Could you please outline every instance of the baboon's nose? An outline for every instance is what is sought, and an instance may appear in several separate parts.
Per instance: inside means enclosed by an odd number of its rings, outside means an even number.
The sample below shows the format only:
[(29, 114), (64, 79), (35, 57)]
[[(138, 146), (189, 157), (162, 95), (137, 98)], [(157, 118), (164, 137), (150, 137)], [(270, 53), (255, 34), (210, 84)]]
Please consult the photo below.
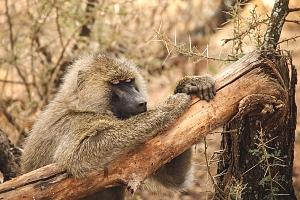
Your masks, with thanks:
[(144, 100), (140, 100), (138, 103), (138, 108), (139, 112), (146, 112), (147, 110), (147, 102)]

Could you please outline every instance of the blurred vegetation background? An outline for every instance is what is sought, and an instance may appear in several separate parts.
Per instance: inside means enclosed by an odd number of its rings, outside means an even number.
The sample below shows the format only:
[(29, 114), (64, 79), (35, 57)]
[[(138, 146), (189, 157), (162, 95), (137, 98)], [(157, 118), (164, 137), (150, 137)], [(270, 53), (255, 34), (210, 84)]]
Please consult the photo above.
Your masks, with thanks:
[[(171, 93), (176, 81), (185, 75), (191, 75), (209, 73), (214, 75), (244, 54), (258, 48), (262, 41), (269, 13), (275, 1), (261, 0), (245, 1), (225, 0), (111, 0), (3, 0), (0, 7), (0, 127), (15, 145), (21, 146), (24, 138), (28, 135), (36, 117), (47, 103), (52, 99), (60, 83), (66, 69), (76, 57), (83, 53), (107, 52), (119, 57), (125, 57), (137, 63), (148, 82), (149, 104), (151, 108)], [(199, 144), (195, 150), (196, 172), (196, 184), (190, 191), (180, 194), (166, 194), (164, 199), (205, 199), (212, 196), (213, 181), (208, 176), (208, 170), (214, 171), (217, 161), (216, 156), (219, 150), (218, 133), (208, 136), (206, 144)], [(299, 38), (300, 26), (295, 23), (285, 23), (281, 39), (294, 38), (281, 44), (281, 48), (292, 52), (294, 63), (299, 70), (300, 56)], [(300, 198), (300, 161), (294, 160), (295, 190)], [(299, 140), (300, 126), (298, 121), (295, 149), (295, 159), (300, 153)], [(153, 199), (150, 192), (138, 192), (133, 199)], [(299, 11), (288, 15), (289, 20), (299, 20)], [(207, 169), (203, 155), (209, 157), (211, 169)], [(290, 8), (299, 6), (298, 0), (290, 0)], [(296, 102), (300, 102), (298, 85)]]
[[(10, 130), (3, 129), (9, 133), (13, 132), (16, 134), (10, 138), (15, 145), (18, 141), (20, 133), (26, 135), (30, 129), (32, 123), (41, 110), (53, 97), (61, 81), (62, 76), (65, 70), (78, 55), (82, 53), (108, 52), (118, 57), (125, 57), (134, 61), (139, 65), (146, 77), (153, 76), (158, 76), (173, 67), (185, 64), (186, 60), (170, 59), (177, 55), (176, 51), (170, 52), (166, 43), (157, 38), (157, 34), (162, 34), (181, 45), (187, 43), (204, 50), (209, 42), (202, 40), (215, 31), (221, 22), (214, 22), (209, 19), (217, 13), (220, 14), (220, 10), (214, 10), (221, 6), (226, 7), (223, 1), (176, 1), (162, 0), (146, 1), (142, 0), (130, 1), (114, 0), (108, 1), (86, 0), (65, 1), (59, 0), (4, 0), (0, 10), (0, 22), (2, 29), (0, 36), (0, 59), (1, 109), (8, 123), (12, 125)], [(201, 66), (186, 67), (187, 73), (193, 74), (198, 72)], [(226, 20), (221, 12), (223, 23)]]

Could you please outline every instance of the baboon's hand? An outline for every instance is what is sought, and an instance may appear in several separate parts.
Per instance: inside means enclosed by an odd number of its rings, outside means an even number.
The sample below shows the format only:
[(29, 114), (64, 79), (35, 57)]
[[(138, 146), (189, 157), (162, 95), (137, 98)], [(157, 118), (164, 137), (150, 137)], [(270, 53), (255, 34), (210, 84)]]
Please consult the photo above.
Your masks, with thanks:
[(201, 100), (205, 100), (208, 102), (216, 95), (215, 82), (215, 81), (212, 76), (208, 75), (204, 75), (202, 76), (187, 76), (180, 80), (175, 90), (175, 94), (176, 93), (197, 94), (198, 96)]

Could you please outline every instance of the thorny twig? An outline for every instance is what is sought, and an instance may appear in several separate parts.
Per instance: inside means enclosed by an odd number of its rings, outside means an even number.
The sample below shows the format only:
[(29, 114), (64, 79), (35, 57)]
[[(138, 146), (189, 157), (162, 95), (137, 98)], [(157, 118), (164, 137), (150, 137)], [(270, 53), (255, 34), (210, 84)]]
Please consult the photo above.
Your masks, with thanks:
[(300, 21), (296, 20), (287, 20), (286, 18), (285, 22), (295, 23), (299, 25), (300, 25)]
[(291, 12), (295, 12), (300, 11), (300, 8), (289, 8), (289, 10), (287, 11)]
[[(185, 48), (184, 45), (178, 45), (171, 41), (167, 36), (163, 35), (161, 35), (159, 31), (154, 30), (158, 39), (159, 40), (151, 40), (154, 41), (158, 41), (163, 42), (166, 47), (168, 51), (168, 57), (170, 56), (171, 52), (175, 49), (178, 53), (183, 55), (187, 57), (194, 57), (202, 59), (206, 59), (218, 61), (228, 62), (235, 61), (235, 60), (228, 59), (224, 59), (212, 57), (206, 56), (201, 53), (197, 52), (197, 49), (193, 48), (191, 48), (191, 44), (189, 44), (189, 48)], [(168, 45), (169, 45), (173, 48), (170, 50), (168, 49), (170, 49)], [(196, 51), (193, 51), (194, 50)], [(199, 62), (199, 59), (198, 60)]]
[(295, 42), (298, 37), (299, 39), (300, 35), (296, 35), (298, 36), (293, 36), (295, 37), (285, 39), (277, 43), (277, 45), (281, 44), (282, 43), (287, 42), (291, 40), (293, 40)]

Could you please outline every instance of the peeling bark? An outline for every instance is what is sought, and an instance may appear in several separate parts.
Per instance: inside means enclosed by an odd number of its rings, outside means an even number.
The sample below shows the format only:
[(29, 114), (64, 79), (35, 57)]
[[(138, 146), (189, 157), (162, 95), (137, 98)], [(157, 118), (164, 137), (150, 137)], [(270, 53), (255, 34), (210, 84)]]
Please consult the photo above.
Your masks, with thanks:
[(226, 175), (221, 176), (218, 184), (216, 196), (219, 199), (224, 199), (233, 195), (246, 200), (259, 199), (296, 199), (292, 183), (295, 132), (296, 128), (296, 117), (295, 88), (297, 81), (296, 70), (291, 61), (291, 59), (288, 65), (288, 58), (276, 49), (286, 17), (290, 11), (288, 7), (289, 0), (276, 0), (272, 11), (262, 47), (262, 51), (272, 64), (270, 65), (272, 69), (262, 68), (264, 72), (275, 79), (278, 85), (277, 89), (282, 91), (279, 96), (268, 95), (263, 92), (246, 97), (240, 102), (238, 114), (228, 123), (224, 127), (225, 130), (222, 138), (221, 147), (224, 151), (219, 165), (218, 172)]
[[(272, 77), (277, 79), (277, 86), (272, 89), (281, 90), (281, 94), (277, 96), (267, 94), (262, 91), (258, 94), (250, 95), (242, 99), (239, 103), (239, 111), (231, 121), (226, 124), (221, 146), (224, 151), (219, 164), (218, 173), (226, 174), (221, 176), (218, 185), (217, 198), (221, 199), (234, 195), (246, 200), (259, 199), (296, 199), (292, 183), (294, 151), (294, 144), (296, 124), (295, 86), (297, 77), (295, 67), (291, 65), (291, 74), (286, 59), (282, 54), (281, 59), (273, 62), (272, 67), (273, 73), (269, 73)], [(277, 55), (277, 59), (281, 57)], [(267, 71), (269, 69), (261, 69)]]

